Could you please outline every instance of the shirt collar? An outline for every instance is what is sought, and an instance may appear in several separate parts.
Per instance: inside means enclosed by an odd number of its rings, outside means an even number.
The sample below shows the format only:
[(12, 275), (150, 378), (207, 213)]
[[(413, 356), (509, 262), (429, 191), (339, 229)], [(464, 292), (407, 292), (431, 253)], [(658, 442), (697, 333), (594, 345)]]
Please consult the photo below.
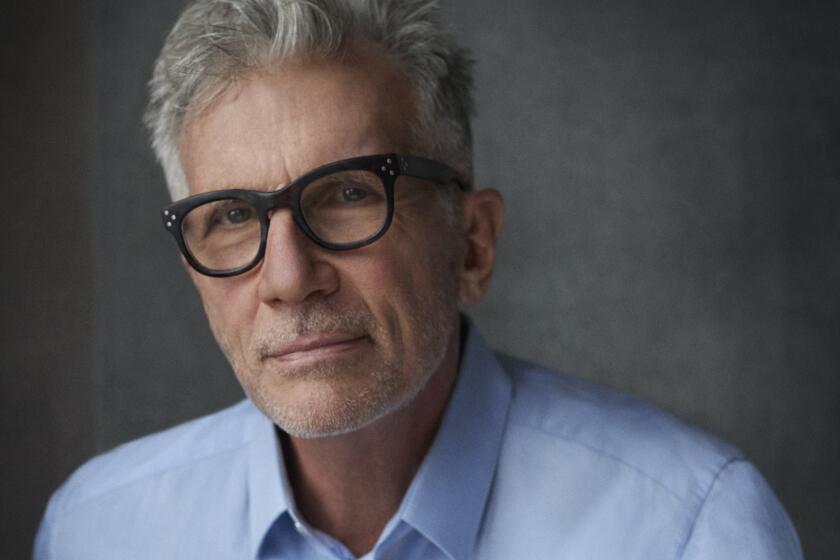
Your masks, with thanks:
[[(412, 482), (394, 519), (386, 528), (386, 533), (400, 522), (407, 523), (454, 560), (470, 559), (496, 466), (511, 396), (511, 383), (496, 357), (476, 330), (465, 321), (460, 371), (437, 435)], [(256, 557), (261, 545), (272, 526), (283, 513), (294, 515), (293, 497), (290, 491), (277, 435), (272, 422), (253, 407), (254, 416), (250, 426), (248, 502), (252, 553)]]
[(398, 515), (405, 522), (412, 526), (455, 560), (471, 558), (474, 545), (495, 470), (505, 426), (511, 395), (511, 383), (495, 355), (487, 346), (475, 328), (468, 328), (463, 350), (460, 372), (436, 438), (409, 488)]

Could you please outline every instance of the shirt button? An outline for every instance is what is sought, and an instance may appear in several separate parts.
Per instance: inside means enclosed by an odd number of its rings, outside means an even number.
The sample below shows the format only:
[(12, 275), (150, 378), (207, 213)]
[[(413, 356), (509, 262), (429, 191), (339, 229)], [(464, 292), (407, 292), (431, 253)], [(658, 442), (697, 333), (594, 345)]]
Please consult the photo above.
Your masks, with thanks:
[(295, 521), (294, 524), (296, 530), (300, 533), (304, 532), (304, 528), (301, 522), (297, 521)]

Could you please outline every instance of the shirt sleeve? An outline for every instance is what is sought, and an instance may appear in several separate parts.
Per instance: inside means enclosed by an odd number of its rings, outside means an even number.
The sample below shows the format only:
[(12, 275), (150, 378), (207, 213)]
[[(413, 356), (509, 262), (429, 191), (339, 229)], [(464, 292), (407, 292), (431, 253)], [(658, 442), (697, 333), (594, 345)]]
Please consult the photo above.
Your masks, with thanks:
[(802, 552), (795, 529), (783, 508), (762, 476), (752, 464), (743, 460), (734, 460), (727, 464), (718, 474), (698, 512), (693, 528), (679, 558), (683, 560), (802, 560)]

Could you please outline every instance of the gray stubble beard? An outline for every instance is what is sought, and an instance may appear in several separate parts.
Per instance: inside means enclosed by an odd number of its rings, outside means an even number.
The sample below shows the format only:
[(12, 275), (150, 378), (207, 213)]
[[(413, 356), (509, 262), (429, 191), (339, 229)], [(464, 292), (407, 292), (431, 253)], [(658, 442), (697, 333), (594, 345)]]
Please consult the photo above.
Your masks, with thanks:
[[(213, 328), (216, 338), (236, 373), (242, 387), (252, 402), (283, 431), (294, 437), (309, 438), (336, 436), (360, 429), (402, 408), (416, 398), (442, 363), (456, 322), (447, 312), (457, 315), (454, 273), (447, 262), (440, 272), (433, 293), (417, 302), (418, 309), (411, 325), (417, 334), (417, 354), (413, 364), (408, 364), (382, 358), (381, 363), (367, 374), (373, 380), (364, 390), (341, 399), (331, 396), (332, 406), (309, 411), (283, 405), (274, 398), (267, 377), (273, 373), (258, 366), (251, 368), (238, 357), (231, 342), (218, 329)], [(382, 336), (371, 313), (366, 309), (362, 311), (339, 311), (325, 301), (317, 301), (297, 312), (280, 332), (263, 333), (249, 351), (252, 356), (263, 356), (271, 345), (311, 332), (321, 331), (364, 332), (369, 334), (375, 350), (379, 347), (376, 343)], [(341, 374), (341, 368), (330, 363), (289, 372), (284, 374), (322, 381)], [(400, 333), (392, 333), (398, 338)]]

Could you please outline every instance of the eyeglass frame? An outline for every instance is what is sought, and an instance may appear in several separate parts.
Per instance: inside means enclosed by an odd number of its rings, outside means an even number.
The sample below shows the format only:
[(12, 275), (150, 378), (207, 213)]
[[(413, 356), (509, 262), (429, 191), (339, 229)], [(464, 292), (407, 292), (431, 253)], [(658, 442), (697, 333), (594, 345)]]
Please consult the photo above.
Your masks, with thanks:
[[(311, 241), (328, 250), (343, 251), (360, 248), (375, 242), (387, 232), (393, 220), (394, 208), (394, 187), (398, 177), (403, 176), (429, 180), (441, 185), (456, 184), (462, 192), (469, 190), (468, 185), (461, 180), (457, 172), (441, 162), (417, 156), (391, 153), (355, 157), (330, 163), (314, 168), (279, 190), (263, 191), (243, 189), (223, 189), (210, 191), (191, 196), (173, 203), (160, 210), (164, 228), (172, 234), (182, 254), (193, 269), (204, 275), (214, 277), (228, 277), (245, 273), (259, 264), (264, 258), (270, 221), (269, 212), (280, 207), (290, 207), (295, 223)], [(375, 173), (381, 180), (385, 189), (386, 201), (386, 215), (381, 228), (373, 234), (359, 241), (348, 243), (332, 243), (319, 238), (307, 223), (300, 205), (301, 194), (304, 188), (312, 182), (327, 175), (342, 171), (367, 171)], [(254, 259), (240, 267), (223, 270), (216, 270), (205, 267), (193, 256), (184, 239), (181, 218), (197, 207), (206, 203), (229, 198), (236, 198), (246, 201), (257, 211), (260, 222), (260, 244)]]

